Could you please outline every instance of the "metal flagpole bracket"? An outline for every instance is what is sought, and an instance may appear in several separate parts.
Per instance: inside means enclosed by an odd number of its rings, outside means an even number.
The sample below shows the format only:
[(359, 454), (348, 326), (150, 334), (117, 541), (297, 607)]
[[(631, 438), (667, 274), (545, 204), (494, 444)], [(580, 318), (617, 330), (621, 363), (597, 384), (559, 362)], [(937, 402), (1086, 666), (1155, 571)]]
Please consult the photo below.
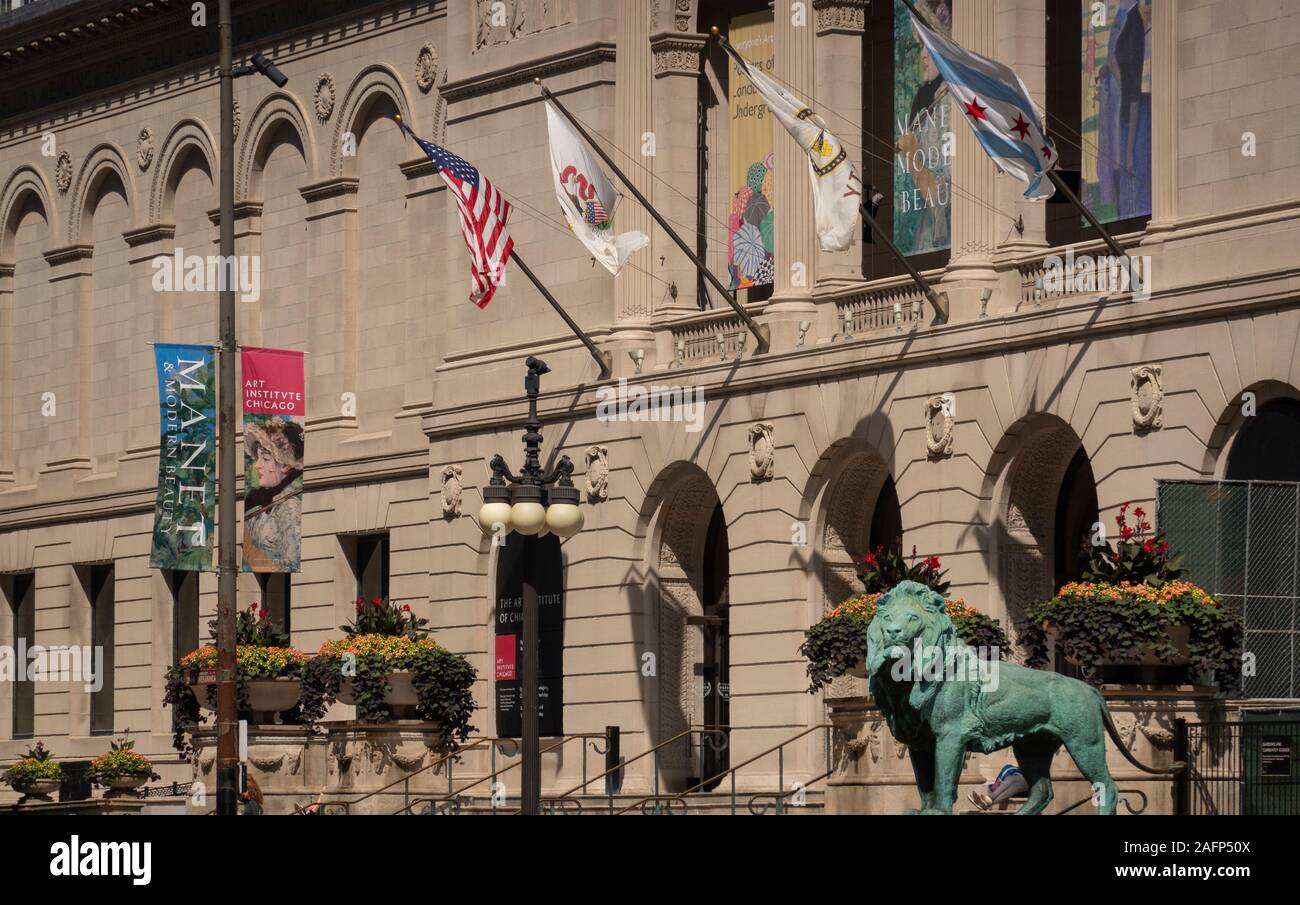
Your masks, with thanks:
[(760, 325), (753, 318), (737, 301), (733, 295), (706, 266), (665, 219), (559, 100), (544, 86), (539, 77), (534, 80), (544, 98), (554, 104), (556, 108), (570, 123), (592, 149), (623, 183), (636, 200), (647, 210), (656, 222), (694, 265), (698, 271), (728, 303), (748, 330), (757, 340), (755, 354), (766, 354), (770, 348), (770, 328), (766, 325)]
[(1054, 168), (1046, 171), (1049, 178), (1056, 187), (1067, 199), (1072, 205), (1078, 209), (1089, 223), (1099, 234), (1114, 256), (1121, 259), (1126, 257), (1125, 253), (1116, 241), (1064, 181)]
[(949, 316), (949, 303), (946, 293), (937, 292), (927, 280), (903, 254), (879, 225), (871, 213), (867, 202), (860, 203), (860, 211), (865, 221), (874, 233), (888, 249), (894, 258), (899, 261), (926, 297), (934, 311), (933, 326), (939, 326), (947, 323)]

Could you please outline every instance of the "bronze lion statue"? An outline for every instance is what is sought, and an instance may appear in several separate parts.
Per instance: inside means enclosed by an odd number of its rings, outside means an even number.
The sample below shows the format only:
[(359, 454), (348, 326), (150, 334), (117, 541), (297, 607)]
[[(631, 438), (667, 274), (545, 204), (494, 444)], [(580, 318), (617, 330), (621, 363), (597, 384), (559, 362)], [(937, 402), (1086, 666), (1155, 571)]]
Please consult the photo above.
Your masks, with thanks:
[(1052, 800), (1050, 769), (1053, 756), (1064, 744), (1081, 773), (1095, 788), (1099, 814), (1114, 814), (1118, 795), (1106, 762), (1104, 733), (1108, 733), (1125, 758), (1144, 772), (1160, 775), (1181, 771), (1182, 763), (1164, 771), (1141, 764), (1123, 744), (1099, 691), (1076, 679), (1011, 663), (978, 659), (976, 651), (960, 640), (941, 595), (921, 584), (908, 581), (899, 584), (881, 598), (868, 629), (867, 672), (870, 690), (896, 740), (908, 746), (924, 814), (951, 814), (967, 751), (990, 753), (1010, 746), (1029, 787), (1026, 803), (1016, 813), (1028, 816), (1042, 812)]

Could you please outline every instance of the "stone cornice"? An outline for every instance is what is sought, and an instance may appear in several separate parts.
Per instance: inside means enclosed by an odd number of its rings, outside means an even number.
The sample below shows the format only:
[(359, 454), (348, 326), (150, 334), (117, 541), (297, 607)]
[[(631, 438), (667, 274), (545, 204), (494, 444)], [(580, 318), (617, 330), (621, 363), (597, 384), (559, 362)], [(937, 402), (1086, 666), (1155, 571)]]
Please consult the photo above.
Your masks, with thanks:
[[(246, 201), (234, 203), (233, 213), (235, 221), (258, 218), (262, 217), (263, 207), (262, 202)], [(220, 226), (220, 208), (207, 211), (208, 220), (215, 226)]]
[(448, 103), (454, 103), (485, 94), (493, 93), (503, 89), (531, 82), (535, 78), (545, 78), (556, 73), (586, 68), (615, 60), (615, 45), (607, 42), (596, 42), (588, 45), (539, 59), (530, 65), (499, 68), (471, 78), (449, 83), (443, 86), (440, 93)]
[(133, 248), (154, 242), (159, 242), (174, 239), (176, 228), (174, 224), (152, 224), (123, 232), (123, 237), (129, 247)]
[(324, 180), (308, 185), (300, 187), (299, 191), (302, 198), (309, 204), (334, 198), (357, 194), (360, 180), (356, 177), (341, 176)]
[[(1030, 349), (1096, 341), (1108, 336), (1167, 330), (1189, 323), (1216, 320), (1294, 305), (1294, 283), (1300, 276), (1300, 267), (1285, 271), (1212, 281), (1153, 293), (1151, 299), (1140, 303), (1124, 297), (1095, 302), (1090, 299), (1066, 300), (1054, 308), (1031, 308), (1020, 312), (898, 334), (889, 329), (839, 343), (797, 348), (786, 352), (690, 367), (671, 372), (673, 381), (703, 388), (709, 398), (717, 399), (841, 379), (866, 373), (921, 368), (944, 362), (1021, 353)], [(515, 396), (431, 410), (422, 420), (423, 431), (433, 441), (522, 426), (526, 411), (525, 404)], [(594, 384), (561, 388), (544, 395), (538, 410), (544, 422), (553, 423), (593, 418), (597, 402)], [(666, 372), (652, 372), (628, 382), (663, 382)]]
[(708, 40), (708, 35), (671, 32), (662, 32), (650, 36), (649, 40), (653, 62), (653, 76), (659, 78), (675, 75), (698, 77), (701, 70), (701, 60), (704, 48)]
[(54, 267), (77, 261), (88, 260), (92, 258), (94, 249), (93, 245), (85, 245), (77, 244), (49, 250), (43, 253), (44, 258), (49, 266)]
[(429, 175), (433, 175), (436, 171), (433, 162), (426, 156), (425, 156), (398, 164), (398, 168), (407, 179), (414, 179)]

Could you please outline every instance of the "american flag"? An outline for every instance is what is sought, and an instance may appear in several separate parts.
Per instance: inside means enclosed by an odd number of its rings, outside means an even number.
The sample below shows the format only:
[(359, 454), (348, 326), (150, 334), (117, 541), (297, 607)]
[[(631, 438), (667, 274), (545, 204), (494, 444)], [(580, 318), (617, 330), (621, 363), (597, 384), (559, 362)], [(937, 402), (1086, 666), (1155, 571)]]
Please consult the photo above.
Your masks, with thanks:
[(412, 135), (431, 160), (450, 189), (458, 207), (462, 231), (471, 257), (471, 300), (481, 309), (487, 306), (500, 283), (504, 280), (505, 264), (511, 253), (513, 242), (507, 230), (507, 221), (511, 206), (501, 193), (476, 168), (460, 157), (437, 145)]

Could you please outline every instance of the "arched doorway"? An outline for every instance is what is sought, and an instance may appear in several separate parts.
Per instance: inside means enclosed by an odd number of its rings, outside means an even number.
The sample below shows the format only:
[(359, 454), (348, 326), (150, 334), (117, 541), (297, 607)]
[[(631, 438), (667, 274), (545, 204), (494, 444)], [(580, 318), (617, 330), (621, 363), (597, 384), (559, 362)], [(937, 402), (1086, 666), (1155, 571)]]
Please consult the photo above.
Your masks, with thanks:
[(863, 590), (856, 574), (857, 566), (868, 552), (877, 548), (901, 549), (903, 532), (900, 505), (893, 480), (884, 461), (872, 451), (859, 449), (846, 454), (837, 469), (832, 471), (822, 495), (823, 522), (820, 548), (823, 609), (827, 610)]
[(1037, 415), (1020, 424), (1005, 439), (993, 464), (994, 471), (1005, 467), (995, 495), (995, 533), (998, 559), (997, 580), (1005, 612), (998, 616), (1014, 641), (1015, 629), (1029, 604), (1050, 598), (1061, 584), (1078, 577), (1080, 569), (1079, 547), (1099, 517), (1096, 486), (1089, 460), (1080, 440), (1070, 426), (1054, 416)]
[(1226, 480), (1251, 480), (1300, 482), (1300, 401), (1290, 398), (1279, 398), (1263, 404), (1254, 416), (1245, 419), (1228, 452), (1228, 461), (1224, 476)]
[[(653, 744), (662, 743), (698, 726), (729, 726), (730, 699), (728, 603), (729, 547), (725, 513), (711, 479), (697, 468), (684, 466), (669, 478), (653, 536), (657, 538), (649, 581), (648, 635), (652, 640), (657, 679), (647, 700)], [(661, 751), (659, 762), (662, 788), (677, 792), (715, 776), (729, 766), (726, 731), (689, 735)]]

